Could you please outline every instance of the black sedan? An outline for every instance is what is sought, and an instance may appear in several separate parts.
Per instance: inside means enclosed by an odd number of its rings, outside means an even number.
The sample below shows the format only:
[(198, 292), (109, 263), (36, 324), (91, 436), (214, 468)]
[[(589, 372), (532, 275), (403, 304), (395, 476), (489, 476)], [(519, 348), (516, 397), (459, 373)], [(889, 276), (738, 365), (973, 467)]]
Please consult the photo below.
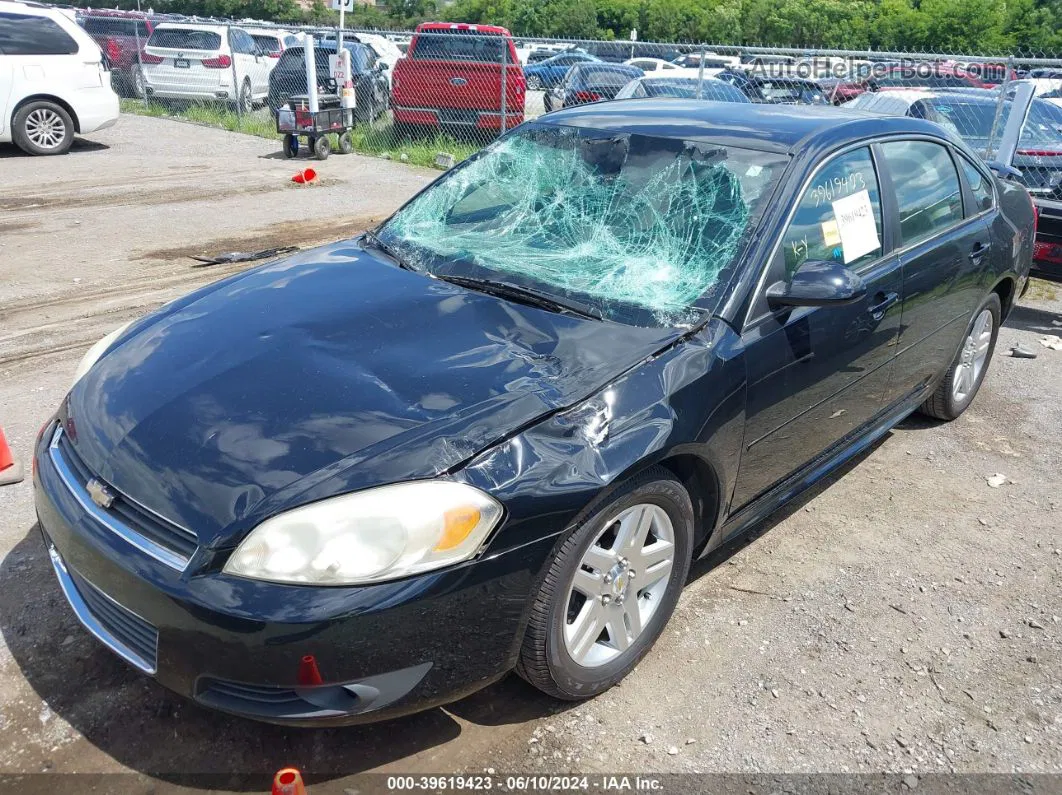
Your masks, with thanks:
[(88, 631), (138, 669), (202, 705), (273, 722), (338, 724), (384, 718), (455, 700), (513, 671), (558, 699), (590, 698), (625, 678), (661, 635), (692, 564), (864, 449), (912, 411), (949, 421), (966, 411), (986, 376), (999, 328), (1026, 283), (1033, 241), (1032, 207), (1024, 187), (995, 178), (963, 144), (929, 121), (826, 109), (663, 99), (634, 99), (564, 110), (524, 124), (434, 182), (373, 232), (247, 271), (202, 288), (113, 333), (88, 351), (69, 393), (36, 442), (34, 486), (43, 539), (65, 596)]
[[(390, 90), (385, 65), (367, 45), (358, 42), (344, 41), (344, 48), (350, 52), (351, 74), (356, 96), (356, 120), (366, 122), (374, 120), (387, 109)], [(269, 77), (268, 105), (274, 114), (280, 109), (286, 107), (289, 97), (307, 94), (305, 54), (302, 45), (290, 47), (284, 51)], [(341, 87), (337, 85), (329, 69), (329, 56), (337, 53), (336, 41), (316, 42), (314, 50), (318, 90), (322, 93), (338, 94)]]
[(569, 69), (560, 85), (544, 95), (544, 107), (548, 111), (613, 99), (621, 89), (631, 81), (646, 74), (642, 69), (633, 66), (597, 62), (576, 64)]

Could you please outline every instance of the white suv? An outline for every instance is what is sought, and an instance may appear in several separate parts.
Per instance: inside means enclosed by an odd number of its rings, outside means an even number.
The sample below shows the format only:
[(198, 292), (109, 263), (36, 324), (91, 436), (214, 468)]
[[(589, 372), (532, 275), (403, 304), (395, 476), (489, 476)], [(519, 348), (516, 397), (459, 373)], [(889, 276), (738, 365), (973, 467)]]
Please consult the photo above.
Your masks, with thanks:
[(0, 142), (13, 142), (28, 154), (53, 155), (68, 152), (75, 134), (91, 133), (114, 125), (119, 116), (119, 99), (111, 87), (110, 75), (103, 68), (100, 48), (70, 17), (56, 9), (34, 3), (0, 0)]
[(244, 29), (221, 24), (163, 23), (155, 27), (146, 44), (142, 60), (146, 96), (162, 99), (216, 101), (237, 105), (242, 112), (249, 112), (255, 103), (263, 102), (268, 94), (270, 72), (274, 64)]

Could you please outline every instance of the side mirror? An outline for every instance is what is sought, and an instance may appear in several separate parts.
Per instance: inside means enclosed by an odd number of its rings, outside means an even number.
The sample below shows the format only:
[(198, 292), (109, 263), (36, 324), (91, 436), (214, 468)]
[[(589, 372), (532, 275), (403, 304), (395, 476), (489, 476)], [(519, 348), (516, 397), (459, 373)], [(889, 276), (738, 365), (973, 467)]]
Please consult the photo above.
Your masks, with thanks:
[(828, 306), (850, 304), (863, 299), (866, 294), (866, 284), (859, 275), (838, 262), (810, 260), (803, 263), (793, 275), (790, 281), (778, 281), (767, 289), (766, 296), (770, 306)]

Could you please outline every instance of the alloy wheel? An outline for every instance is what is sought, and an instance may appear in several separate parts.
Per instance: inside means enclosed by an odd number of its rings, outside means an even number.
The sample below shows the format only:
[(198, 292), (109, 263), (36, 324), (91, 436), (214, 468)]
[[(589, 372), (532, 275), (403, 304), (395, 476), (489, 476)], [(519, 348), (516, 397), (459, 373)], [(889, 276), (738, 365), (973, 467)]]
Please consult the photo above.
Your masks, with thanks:
[(952, 381), (952, 396), (955, 403), (960, 404), (968, 398), (975, 389), (984, 368), (991, 347), (994, 322), (992, 312), (986, 307), (978, 315), (962, 348), (959, 362), (954, 371)]
[(66, 124), (60, 115), (50, 108), (36, 108), (26, 117), (25, 130), (27, 138), (35, 145), (44, 150), (54, 149), (60, 146), (66, 137)]
[(606, 523), (603, 530), (585, 552), (575, 573), (567, 594), (567, 613), (563, 633), (565, 648), (575, 663), (585, 667), (596, 667), (606, 664), (625, 651), (638, 639), (658, 608), (667, 589), (675, 558), (675, 536), (672, 522), (665, 509), (653, 504), (644, 503), (629, 507)]

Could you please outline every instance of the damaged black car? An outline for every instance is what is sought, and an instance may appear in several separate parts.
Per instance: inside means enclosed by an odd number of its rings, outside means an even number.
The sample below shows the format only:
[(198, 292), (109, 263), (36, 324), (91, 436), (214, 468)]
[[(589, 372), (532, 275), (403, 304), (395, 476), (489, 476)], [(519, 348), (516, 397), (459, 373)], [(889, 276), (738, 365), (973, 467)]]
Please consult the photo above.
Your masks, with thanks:
[(37, 441), (34, 482), (42, 536), (65, 596), (87, 630), (134, 667), (200, 704), (255, 719), (290, 724), (344, 724), (390, 717), (449, 702), (515, 671), (546, 694), (563, 699), (590, 698), (625, 678), (657, 639), (675, 608), (692, 562), (744, 530), (863, 449), (914, 410), (947, 421), (967, 409), (986, 375), (999, 327), (1028, 278), (1034, 217), (1026, 190), (996, 177), (962, 143), (931, 122), (834, 110), (667, 99), (618, 101), (561, 111), (522, 125), (430, 185), (379, 227), (362, 236), (275, 261), (207, 286), (109, 335), (86, 354), (70, 392)]

